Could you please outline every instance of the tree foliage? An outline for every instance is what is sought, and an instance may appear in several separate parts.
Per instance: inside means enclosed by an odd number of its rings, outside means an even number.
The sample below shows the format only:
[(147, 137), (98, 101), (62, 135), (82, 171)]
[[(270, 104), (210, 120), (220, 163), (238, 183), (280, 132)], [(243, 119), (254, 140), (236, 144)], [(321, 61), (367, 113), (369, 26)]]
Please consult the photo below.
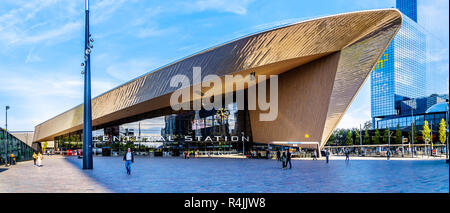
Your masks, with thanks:
[(439, 129), (439, 141), (443, 144), (445, 144), (447, 135), (446, 130), (446, 124), (444, 119), (441, 119)]
[(358, 143), (356, 144), (360, 144), (360, 141), (361, 139), (359, 130), (356, 129), (354, 132), (355, 132), (355, 143), (357, 140)]
[(380, 144), (380, 136), (381, 138), (379, 130), (377, 128), (375, 131), (374, 143), (376, 144)]
[(349, 129), (347, 134), (346, 141), (346, 145), (353, 145), (352, 131), (350, 130)]
[[(416, 127), (414, 122), (412, 122), (411, 129), (410, 134), (409, 132), (410, 137), (410, 141), (415, 140), (413, 141), (417, 142), (417, 132)], [(412, 139), (411, 137), (412, 134)]]
[(372, 123), (369, 119), (369, 121), (367, 121), (363, 124), (363, 128), (364, 130), (368, 130), (372, 128)]
[(397, 126), (395, 135), (396, 135), (395, 141), (397, 144), (401, 144), (402, 142), (402, 130), (401, 132), (400, 128), (398, 123)]
[(425, 119), (422, 132), (422, 136), (424, 137), (425, 144), (429, 144), (428, 143), (431, 138), (431, 131), (428, 124), (428, 120), (427, 122)]
[(388, 128), (386, 128), (383, 135), (383, 142), (384, 144), (388, 144), (389, 140), (389, 136), (390, 132)]
[(365, 131), (364, 137), (363, 144), (366, 145), (370, 144), (370, 138), (367, 128)]

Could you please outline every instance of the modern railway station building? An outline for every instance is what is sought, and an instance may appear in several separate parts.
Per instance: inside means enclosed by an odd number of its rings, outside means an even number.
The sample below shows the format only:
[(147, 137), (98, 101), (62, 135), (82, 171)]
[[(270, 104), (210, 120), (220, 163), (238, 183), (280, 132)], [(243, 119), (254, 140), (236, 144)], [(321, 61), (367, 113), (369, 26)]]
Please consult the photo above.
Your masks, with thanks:
[[(121, 85), (92, 99), (92, 109), (93, 141), (94, 147), (109, 147), (113, 149), (121, 149), (128, 144), (133, 144), (136, 151), (146, 152), (150, 149), (164, 150), (176, 155), (181, 151), (187, 150), (240, 152), (269, 147), (286, 146), (320, 150), (324, 145), (372, 70), (379, 62), (382, 55), (402, 25), (402, 15), (395, 9), (383, 9), (348, 13), (318, 18), (279, 27), (247, 36), (210, 48), (157, 69)], [(56, 149), (63, 150), (82, 148), (83, 106), (81, 104), (36, 126), (33, 142), (54, 141)], [(267, 113), (268, 109), (258, 105), (254, 108), (250, 107), (252, 100), (252, 89), (257, 87), (259, 96), (260, 85), (265, 82), (267, 90), (274, 86), (268, 82), (271, 76), (277, 76), (277, 100), (276, 118), (269, 121), (260, 119), (262, 114)], [(223, 99), (220, 108), (192, 110), (175, 110), (171, 104), (171, 97), (181, 89), (189, 91), (189, 98), (180, 101), (190, 106), (200, 99), (209, 98), (210, 94), (232, 95), (233, 100)], [(217, 75), (222, 83), (229, 76), (242, 76), (231, 89), (226, 89), (226, 82), (218, 89), (214, 87), (200, 87), (196, 94), (196, 89), (208, 75)], [(181, 75), (190, 78), (189, 85), (178, 87), (171, 86), (172, 79)], [(200, 82), (193, 71), (197, 67), (201, 67)], [(262, 99), (275, 102), (269, 91)], [(243, 94), (243, 104), (237, 101), (239, 94)], [(260, 81), (260, 76), (266, 76), (267, 81)]]

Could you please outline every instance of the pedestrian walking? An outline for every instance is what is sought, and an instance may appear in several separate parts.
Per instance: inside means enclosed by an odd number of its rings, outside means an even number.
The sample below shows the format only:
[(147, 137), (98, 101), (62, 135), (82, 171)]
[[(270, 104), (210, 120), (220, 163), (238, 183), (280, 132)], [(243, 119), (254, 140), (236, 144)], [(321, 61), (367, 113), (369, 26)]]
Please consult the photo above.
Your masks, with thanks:
[(131, 166), (133, 162), (134, 164), (134, 156), (132, 152), (131, 153), (131, 148), (128, 148), (128, 149), (126, 153), (123, 158), (124, 162), (125, 160), (125, 164), (126, 170), (128, 175), (131, 175)]
[(42, 166), (43, 155), (39, 152), (37, 156), (37, 166), (40, 167)]
[(288, 162), (290, 167), (289, 168), (290, 170), (292, 168), (291, 159), (291, 154), (288, 148), (286, 156), (286, 166), (287, 168), (287, 164)]
[(284, 151), (282, 155), (281, 155), (280, 159), (282, 163), (282, 169), (285, 169), (286, 167), (286, 165), (287, 157), (285, 152)]
[(329, 163), (329, 152), (327, 149), (325, 153), (326, 157), (326, 163)]
[(33, 156), (34, 166), (36, 166), (37, 155), (34, 151), (32, 158)]
[(276, 155), (278, 161), (282, 160), (281, 159), (281, 153), (278, 149)]
[(346, 161), (350, 160), (349, 159), (349, 153), (348, 149), (345, 149)]
[(313, 151), (313, 160), (317, 160), (316, 153), (317, 152)]
[(390, 160), (390, 150), (387, 150), (386, 157), (387, 155), (387, 160)]

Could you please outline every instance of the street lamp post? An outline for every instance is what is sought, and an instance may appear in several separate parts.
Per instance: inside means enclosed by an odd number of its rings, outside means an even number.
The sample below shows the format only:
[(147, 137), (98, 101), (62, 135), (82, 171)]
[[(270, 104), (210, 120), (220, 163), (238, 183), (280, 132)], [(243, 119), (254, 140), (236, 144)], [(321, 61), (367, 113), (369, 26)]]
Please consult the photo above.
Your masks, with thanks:
[(446, 131), (447, 136), (446, 139), (447, 139), (446, 142), (446, 154), (447, 164), (449, 160), (449, 149), (448, 151), (449, 147), (448, 137), (449, 129), (449, 123), (448, 118), (449, 120), (449, 104), (447, 101), (446, 110), (446, 124), (447, 122), (446, 128), (447, 126)]
[[(92, 135), (91, 98), (91, 86), (90, 63), (90, 56), (92, 45), (90, 45), (89, 19), (89, 0), (85, 0), (85, 54), (84, 59), (85, 57), (84, 78), (84, 103), (83, 107), (84, 111), (83, 118), (83, 169), (93, 169), (92, 148)], [(93, 41), (91, 38), (91, 42)]]
[(431, 133), (430, 138), (431, 136), (430, 141), (431, 148), (430, 151), (430, 155), (434, 154), (433, 153), (433, 147), (434, 149), (433, 144), (433, 121), (430, 121), (431, 125), (430, 126), (431, 131), (429, 132)]
[(6, 123), (5, 124), (5, 129), (6, 127), (5, 134), (6, 138), (5, 145), (5, 166), (7, 166), (8, 152), (8, 122), (7, 124), (8, 113), (7, 113), (10, 108), (11, 107), (7, 106), (5, 108), (5, 115), (6, 113), (5, 119)]
[(392, 135), (394, 133), (389, 130), (388, 131), (388, 150), (390, 150), (390, 138)]
[(413, 120), (411, 124), (411, 139), (412, 145), (411, 150), (412, 154), (412, 158), (414, 158), (414, 134), (415, 128), (413, 128), (414, 126), (414, 122), (415, 118), (414, 120), (413, 109), (411, 105), (411, 117)]
[(404, 141), (403, 143), (404, 136), (402, 136), (402, 159), (404, 156)]
[(360, 155), (362, 156), (363, 149), (362, 144), (362, 132), (361, 123), (360, 126), (359, 132), (360, 134), (359, 133), (360, 137), (360, 142), (361, 150)]
[[(242, 146), (243, 153), (244, 158), (245, 156), (245, 144), (244, 140), (242, 140), (243, 144), (242, 143), (243, 147)], [(244, 132), (241, 132), (241, 135), (244, 136)]]

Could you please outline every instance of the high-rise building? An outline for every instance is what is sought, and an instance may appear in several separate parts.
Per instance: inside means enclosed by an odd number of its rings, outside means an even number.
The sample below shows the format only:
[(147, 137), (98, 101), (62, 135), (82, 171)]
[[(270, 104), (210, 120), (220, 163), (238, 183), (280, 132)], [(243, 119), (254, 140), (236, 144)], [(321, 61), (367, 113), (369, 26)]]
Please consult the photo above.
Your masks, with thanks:
[(401, 103), (403, 101), (426, 96), (426, 74), (427, 70), (426, 59), (426, 32), (417, 23), (417, 0), (397, 0), (396, 5), (402, 14), (403, 22), (401, 29), (386, 50), (379, 61), (374, 68), (371, 74), (371, 111), (373, 128), (376, 128), (376, 120), (399, 116), (401, 116)]
[(415, 22), (417, 22), (417, 0), (396, 0), (396, 6), (403, 14), (407, 16)]

